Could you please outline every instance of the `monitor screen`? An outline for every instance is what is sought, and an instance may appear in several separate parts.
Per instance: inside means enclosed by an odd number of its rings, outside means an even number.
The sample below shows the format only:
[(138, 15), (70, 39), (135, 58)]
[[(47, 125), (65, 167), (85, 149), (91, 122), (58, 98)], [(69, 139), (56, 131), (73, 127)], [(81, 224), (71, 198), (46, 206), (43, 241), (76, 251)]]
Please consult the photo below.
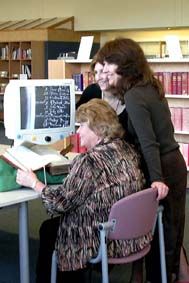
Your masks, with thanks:
[(11, 80), (5, 90), (4, 105), (5, 135), (6, 134), (8, 138), (15, 140), (17, 143), (25, 141), (31, 141), (40, 144), (52, 143), (69, 135), (75, 131), (75, 101), (74, 82), (70, 79), (60, 80)]

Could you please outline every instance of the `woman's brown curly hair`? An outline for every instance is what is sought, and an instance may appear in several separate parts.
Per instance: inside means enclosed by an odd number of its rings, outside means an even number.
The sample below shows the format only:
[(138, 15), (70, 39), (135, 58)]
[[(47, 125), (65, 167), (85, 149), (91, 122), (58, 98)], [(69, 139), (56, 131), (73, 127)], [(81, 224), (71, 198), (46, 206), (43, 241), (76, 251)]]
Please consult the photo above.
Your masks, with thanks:
[(117, 96), (118, 94), (123, 102), (123, 98), (126, 91), (135, 86), (150, 84), (152, 84), (158, 91), (160, 98), (164, 98), (164, 92), (163, 87), (159, 80), (156, 79), (152, 70), (151, 70), (143, 51), (139, 44), (133, 40), (128, 38), (119, 38), (106, 42), (104, 45), (98, 52), (95, 57), (95, 60), (103, 64), (105, 62), (112, 64), (116, 64), (118, 67), (116, 71), (121, 77), (116, 87), (117, 91)]

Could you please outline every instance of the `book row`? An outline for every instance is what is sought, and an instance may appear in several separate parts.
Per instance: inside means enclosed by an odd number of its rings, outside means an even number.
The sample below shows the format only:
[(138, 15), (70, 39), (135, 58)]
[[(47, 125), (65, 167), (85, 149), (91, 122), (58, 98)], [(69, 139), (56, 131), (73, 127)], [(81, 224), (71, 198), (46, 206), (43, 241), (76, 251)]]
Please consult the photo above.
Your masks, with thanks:
[(170, 107), (171, 116), (172, 122), (174, 126), (175, 131), (184, 131), (189, 132), (189, 108), (179, 107)]
[(18, 48), (15, 47), (11, 50), (11, 54), (9, 54), (9, 49), (8, 45), (4, 47), (1, 47), (0, 50), (0, 59), (3, 60), (8, 60), (10, 58), (14, 60), (19, 59), (19, 60), (22, 59), (31, 59), (32, 57), (32, 52), (31, 48), (25, 49), (21, 49), (20, 47)]
[[(27, 78), (31, 78), (31, 64), (22, 64), (21, 67), (21, 71), (20, 70), (16, 70), (18, 71), (17, 73), (13, 73), (11, 74), (7, 71), (0, 71), (0, 78), (9, 78), (9, 77), (11, 78), (18, 79), (21, 72), (22, 75), (23, 74), (27, 74)], [(7, 85), (2, 86), (4, 87)]]
[(32, 53), (31, 48), (28, 49), (14, 48), (12, 50), (12, 57), (10, 57), (14, 60), (19, 59), (31, 59), (32, 57)]
[(81, 73), (76, 73), (72, 75), (73, 80), (74, 78), (75, 86), (75, 91), (82, 91), (90, 84), (95, 82), (94, 80), (94, 76), (92, 72), (88, 71)]
[(1, 47), (0, 50), (0, 59), (5, 60), (7, 60), (9, 57), (9, 48), (7, 44), (5, 47)]
[(31, 65), (29, 64), (22, 64), (21, 69), (21, 73), (23, 74), (27, 74), (27, 78), (31, 78)]
[(181, 95), (188, 95), (189, 93), (189, 72), (155, 72), (155, 75), (163, 85), (164, 89), (166, 94)]

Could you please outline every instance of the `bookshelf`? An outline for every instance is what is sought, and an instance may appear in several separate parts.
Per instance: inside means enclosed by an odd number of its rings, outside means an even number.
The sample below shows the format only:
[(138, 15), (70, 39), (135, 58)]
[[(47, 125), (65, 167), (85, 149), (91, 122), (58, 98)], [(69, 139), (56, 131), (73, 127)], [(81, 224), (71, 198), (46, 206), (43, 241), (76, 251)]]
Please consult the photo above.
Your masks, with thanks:
[[(92, 60), (92, 59), (87, 60), (87, 61), (72, 60), (66, 59), (68, 60), (48, 60), (48, 78), (51, 79), (57, 79), (68, 78), (72, 78), (73, 74), (82, 74), (83, 76), (83, 80), (85, 80), (84, 75), (90, 73), (90, 64)], [(90, 77), (90, 81), (86, 79), (86, 80), (84, 83), (83, 90), (90, 82), (91, 84), (92, 79)], [(76, 96), (76, 101), (82, 93), (82, 91), (78, 91), (76, 90), (75, 92)]]
[[(89, 70), (91, 61), (83, 62), (75, 60), (48, 60), (48, 78), (52, 79), (71, 78), (73, 73), (81, 73)], [(188, 78), (187, 82), (188, 86), (188, 91), (189, 89), (189, 59), (172, 60), (168, 58), (163, 59), (162, 57), (158, 59), (148, 59), (149, 62), (154, 72), (188, 72)], [(189, 108), (189, 91), (183, 95), (174, 94), (166, 93), (166, 97), (170, 108)], [(187, 158), (185, 158), (189, 172), (189, 162), (188, 158), (189, 154), (189, 127), (188, 131), (184, 130), (175, 130), (175, 137), (178, 142), (182, 144), (186, 144), (188, 146), (187, 153)], [(181, 148), (183, 155), (186, 155), (186, 150)], [(188, 185), (189, 183), (189, 174), (188, 175)], [(76, 95), (81, 93), (76, 92)], [(188, 124), (189, 122), (189, 115), (188, 117)]]
[[(32, 78), (33, 79), (40, 78), (44, 78), (44, 42), (37, 41), (33, 41), (23, 42), (17, 41), (19, 42), (12, 42), (0, 43), (0, 83), (7, 83), (11, 79), (18, 79), (20, 74), (26, 74), (28, 79)], [(2, 84), (1, 87), (1, 93), (5, 92), (2, 89)]]
[(78, 31), (74, 31), (74, 17), (60, 18), (56, 17), (54, 18), (47, 18), (27, 19), (20, 21), (6, 21), (0, 23), (0, 119), (3, 120), (3, 97), (5, 88), (10, 79), (17, 79), (19, 74), (25, 72), (28, 68), (31, 73), (31, 79), (43, 79), (48, 78), (48, 59), (55, 60), (60, 54), (70, 52), (77, 52), (79, 47), (81, 36), (85, 36), (94, 35), (94, 43), (91, 52), (91, 57), (95, 54), (99, 47), (100, 43), (100, 32)]
[[(144, 52), (146, 57), (149, 59), (168, 59), (169, 61), (167, 48), (166, 41), (164, 40), (160, 40), (154, 39), (152, 40), (145, 40), (143, 41), (137, 40), (139, 44), (142, 48)], [(179, 40), (181, 51), (183, 55), (183, 58), (189, 58), (189, 44), (188, 40), (189, 39), (185, 40), (181, 39), (183, 40)], [(162, 37), (162, 38), (166, 36), (166, 34)]]
[(38, 41), (18, 41), (12, 42), (6, 41), (8, 42), (0, 42), (0, 94), (1, 98), (0, 101), (1, 105), (0, 110), (0, 120), (3, 120), (3, 97), (6, 86), (9, 82), (9, 80), (14, 79), (19, 79), (21, 73), (26, 75), (28, 79), (37, 79), (44, 78), (44, 42)]
[(81, 73), (88, 72), (90, 69), (91, 58), (87, 61), (69, 60), (69, 59), (67, 60), (48, 60), (48, 78), (51, 79), (72, 78), (72, 75), (75, 73)]
[[(175, 128), (175, 137), (180, 146), (181, 151), (185, 159), (188, 169), (189, 173), (189, 58), (185, 58), (177, 60), (172, 60), (169, 58), (161, 59), (148, 59), (152, 69), (156, 73), (154, 74), (160, 73), (160, 79), (164, 86), (166, 93), (166, 97), (170, 108), (172, 120)], [(169, 74), (169, 78), (167, 82), (167, 75), (165, 74)], [(189, 182), (189, 174), (188, 175), (188, 184)], [(180, 75), (184, 73), (184, 76)]]

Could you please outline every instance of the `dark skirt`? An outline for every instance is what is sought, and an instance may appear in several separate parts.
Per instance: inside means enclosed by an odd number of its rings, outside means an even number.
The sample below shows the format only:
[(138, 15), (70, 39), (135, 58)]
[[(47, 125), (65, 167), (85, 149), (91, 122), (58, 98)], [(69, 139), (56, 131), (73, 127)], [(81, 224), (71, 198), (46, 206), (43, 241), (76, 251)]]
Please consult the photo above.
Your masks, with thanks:
[[(184, 235), (185, 213), (186, 192), (187, 178), (187, 170), (185, 162), (183, 156), (178, 149), (166, 154), (161, 156), (161, 162), (164, 181), (169, 188), (169, 192), (167, 197), (160, 202), (164, 206), (163, 219), (164, 229), (165, 243), (166, 261), (167, 269), (168, 283), (171, 282), (171, 274), (175, 273), (177, 277), (179, 272), (180, 252), (183, 241)], [(159, 251), (158, 240), (158, 232), (156, 228), (153, 242), (151, 251), (147, 257), (146, 264), (147, 279), (153, 283), (160, 283), (161, 279)]]

